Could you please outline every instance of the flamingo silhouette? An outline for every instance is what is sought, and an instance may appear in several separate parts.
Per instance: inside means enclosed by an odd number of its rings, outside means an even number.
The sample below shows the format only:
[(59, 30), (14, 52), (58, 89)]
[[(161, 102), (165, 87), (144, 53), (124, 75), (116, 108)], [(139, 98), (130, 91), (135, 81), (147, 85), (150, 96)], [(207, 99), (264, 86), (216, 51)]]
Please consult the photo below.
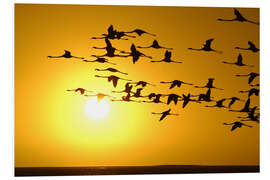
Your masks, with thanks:
[(87, 62), (95, 62), (102, 63), (106, 63), (114, 65), (117, 65), (115, 63), (109, 62), (106, 58), (98, 57), (96, 59), (91, 61), (92, 60), (87, 60), (85, 59), (82, 61)]
[(215, 107), (222, 108), (226, 108), (223, 104), (224, 101), (228, 99), (224, 98), (223, 99), (216, 101), (216, 104), (212, 106), (207, 105), (204, 107)]
[(126, 57), (132, 56), (133, 65), (134, 64), (138, 61), (140, 57), (145, 57), (151, 59), (153, 58), (150, 56), (148, 56), (141, 52), (137, 50), (134, 44), (132, 43), (131, 47), (130, 48), (131, 52), (120, 51), (121, 53), (128, 54), (124, 57)]
[(84, 57), (82, 57), (72, 56), (70, 51), (64, 50), (65, 53), (63, 55), (57, 56), (46, 56), (49, 58), (71, 58), (84, 59)]
[(92, 39), (106, 39), (104, 38), (113, 39), (117, 39), (128, 40), (127, 38), (123, 38), (121, 37), (128, 36), (126, 37), (131, 37), (135, 38), (135, 36), (130, 36), (126, 34), (124, 33), (126, 32), (121, 32), (114, 29), (113, 24), (112, 26), (111, 24), (107, 30), (108, 34), (102, 34), (102, 37), (92, 37)]
[(94, 70), (99, 71), (104, 71), (117, 72), (123, 74), (128, 75), (128, 73), (125, 73), (118, 70), (114, 68), (113, 68), (99, 69), (97, 68)]
[(231, 21), (246, 22), (252, 23), (258, 25), (260, 24), (257, 22), (252, 21), (248, 20), (244, 17), (243, 16), (237, 9), (234, 9), (234, 14), (236, 17), (232, 19), (222, 19), (220, 18), (216, 20), (221, 21)]
[(149, 35), (156, 36), (156, 35), (145, 31), (140, 29), (135, 29), (135, 30), (127, 32), (124, 33), (135, 33), (140, 36), (143, 34), (148, 34)]
[(121, 91), (111, 91), (114, 93), (120, 93), (125, 92), (126, 93), (130, 93), (133, 87), (133, 86), (129, 84), (131, 83), (126, 83), (125, 85), (125, 89)]
[(250, 90), (244, 91), (238, 91), (241, 93), (248, 93), (248, 97), (252, 96), (254, 94), (256, 96), (260, 95), (259, 94), (259, 89), (255, 88), (251, 88)]
[(85, 94), (85, 92), (92, 92), (94, 91), (90, 91), (83, 88), (77, 88), (75, 89), (69, 89), (66, 91), (73, 91), (78, 92), (79, 91), (81, 95)]
[(158, 120), (161, 121), (167, 116), (170, 115), (174, 115), (178, 116), (180, 114), (176, 114), (170, 113), (171, 111), (171, 109), (168, 110), (160, 113), (157, 113), (153, 112), (151, 113), (157, 115), (162, 114), (161, 118)]
[(257, 73), (252, 72), (246, 75), (236, 75), (237, 77), (248, 76), (249, 76), (248, 80), (248, 84), (251, 84), (254, 79), (260, 75)]
[(205, 94), (193, 95), (193, 97), (196, 96), (198, 96), (198, 101), (204, 101), (209, 102), (213, 101), (211, 98), (211, 88), (208, 88), (207, 92)]
[(171, 84), (170, 88), (168, 89), (171, 89), (175, 87), (176, 86), (180, 88), (182, 84), (192, 85), (194, 84), (187, 83), (180, 80), (175, 80), (167, 82), (161, 81), (160, 83), (166, 84), (167, 83)]
[(102, 78), (107, 78), (109, 83), (111, 80), (115, 89), (115, 86), (116, 88), (119, 79), (127, 81), (131, 81), (131, 80), (118, 77), (113, 75), (109, 76), (103, 76), (95, 75), (95, 77)]
[(148, 98), (151, 99), (154, 97), (155, 98), (151, 101), (143, 101), (141, 102), (150, 103), (162, 103), (166, 104), (159, 99), (163, 96), (165, 95), (152, 93), (148, 95)]
[[(159, 94), (154, 93), (150, 93), (150, 94), (146, 96), (142, 96), (142, 97), (146, 97), (150, 100), (155, 97), (157, 97), (155, 96)], [(161, 94), (160, 93), (160, 95), (161, 95)]]
[(231, 131), (233, 131), (237, 128), (241, 128), (242, 126), (253, 127), (251, 126), (238, 121), (234, 121), (236, 122), (228, 123), (223, 123), (223, 125), (232, 125)]
[(92, 48), (99, 49), (105, 49), (106, 51), (106, 53), (102, 55), (91, 55), (94, 57), (105, 57), (103, 56), (112, 57), (129, 57), (125, 55), (115, 54), (115, 52), (116, 50), (122, 52), (124, 52), (113, 47), (108, 39), (106, 37), (105, 41), (106, 43), (106, 47), (102, 48), (103, 47), (94, 47)]
[(140, 86), (145, 87), (147, 85), (156, 86), (153, 84), (149, 83), (145, 81), (140, 81), (136, 82), (131, 82), (131, 84), (137, 84), (134, 86), (139, 86), (142, 85)]
[(234, 97), (230, 98), (231, 100), (228, 105), (228, 108), (232, 108), (230, 107), (237, 101), (242, 101), (237, 97)]
[(184, 100), (182, 101), (184, 101), (182, 105), (182, 108), (185, 108), (188, 103), (192, 101), (193, 102), (201, 103), (199, 101), (192, 99), (190, 99), (191, 95), (190, 92), (188, 95), (182, 94), (182, 99), (180, 101)]
[(242, 109), (238, 110), (231, 110), (231, 109), (228, 111), (237, 112), (250, 112), (250, 99), (249, 97), (245, 103), (244, 107)]
[(255, 53), (259, 51), (261, 49), (258, 49), (255, 45), (255, 44), (250, 41), (248, 41), (249, 48), (248, 46), (248, 48), (236, 47), (234, 48), (236, 49), (245, 50), (249, 50)]
[(218, 88), (214, 86), (213, 85), (214, 78), (208, 78), (208, 83), (204, 86), (193, 86), (196, 88), (213, 88), (216, 89), (223, 90), (225, 89), (219, 88)]
[(85, 95), (83, 96), (91, 97), (96, 96), (97, 97), (97, 101), (100, 102), (103, 98), (107, 96), (108, 97), (112, 97), (106, 94), (100, 93), (96, 93), (98, 94), (90, 95)]
[(166, 49), (171, 50), (174, 48), (169, 48), (161, 46), (159, 44), (157, 40), (154, 40), (152, 44), (149, 46), (144, 47), (140, 46), (137, 46), (137, 48), (148, 48), (161, 49)]
[(140, 88), (136, 89), (136, 92), (133, 92), (132, 98), (133, 97), (137, 97), (135, 98), (143, 97), (141, 94), (141, 92), (143, 89), (144, 88)]
[(239, 53), (238, 57), (236, 62), (231, 62), (221, 61), (226, 64), (231, 64), (239, 66), (244, 66), (255, 67), (253, 65), (249, 65), (243, 64), (242, 55)]
[(122, 96), (122, 99), (118, 100), (111, 99), (113, 100), (110, 101), (119, 101), (132, 102), (136, 102), (140, 103), (143, 101), (139, 101), (131, 100), (130, 98), (131, 96), (129, 92), (126, 96)]
[(173, 101), (176, 106), (179, 99), (180, 98), (182, 97), (176, 94), (168, 94), (170, 95), (165, 95), (163, 96), (168, 96), (167, 103), (168, 105)]
[(248, 116), (246, 117), (237, 117), (239, 118), (243, 119), (240, 121), (253, 121), (259, 123), (259, 117), (260, 115), (259, 114), (255, 115), (255, 112), (257, 108), (257, 106), (256, 106), (252, 108), (251, 109), (249, 113), (248, 111)]
[(211, 38), (211, 39), (206, 40), (205, 44), (203, 44), (203, 47), (199, 49), (193, 48), (187, 48), (190, 50), (203, 51), (207, 51), (207, 52), (211, 51), (219, 53), (222, 53), (222, 51), (218, 51), (211, 48), (211, 45), (214, 39), (215, 38)]
[(97, 47), (95, 46), (92, 48), (97, 49), (105, 49), (109, 51), (110, 51), (114, 50), (112, 49), (120, 51), (122, 50), (119, 50), (112, 46), (112, 45), (108, 38), (105, 38), (105, 40), (106, 46), (104, 47)]
[(150, 61), (153, 62), (159, 62), (174, 63), (183, 63), (179, 61), (175, 61), (171, 60), (171, 52), (167, 50), (166, 51), (164, 57), (164, 59), (157, 61)]

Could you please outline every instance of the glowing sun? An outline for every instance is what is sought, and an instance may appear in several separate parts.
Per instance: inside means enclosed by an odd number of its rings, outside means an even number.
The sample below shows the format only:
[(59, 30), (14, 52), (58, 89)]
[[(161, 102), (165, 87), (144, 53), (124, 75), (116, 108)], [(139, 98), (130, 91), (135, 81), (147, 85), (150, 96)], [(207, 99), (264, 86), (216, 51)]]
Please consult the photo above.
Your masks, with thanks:
[(107, 101), (103, 98), (102, 100), (98, 102), (96, 97), (94, 97), (87, 100), (85, 107), (85, 112), (87, 116), (93, 119), (98, 120), (104, 118), (109, 112), (109, 105)]

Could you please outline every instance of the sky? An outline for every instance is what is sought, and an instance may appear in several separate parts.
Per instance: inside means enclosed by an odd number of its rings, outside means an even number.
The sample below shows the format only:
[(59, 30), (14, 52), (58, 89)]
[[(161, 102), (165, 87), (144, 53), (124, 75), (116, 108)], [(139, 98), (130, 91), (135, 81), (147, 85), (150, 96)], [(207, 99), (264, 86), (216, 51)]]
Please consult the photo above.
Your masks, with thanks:
[[(166, 164), (193, 165), (259, 165), (259, 124), (252, 122), (247, 123), (253, 128), (243, 127), (232, 132), (229, 126), (223, 126), (224, 122), (229, 123), (237, 120), (241, 113), (230, 112), (226, 109), (204, 107), (215, 103), (190, 103), (183, 110), (181, 101), (178, 105), (128, 102), (113, 102), (105, 98), (110, 107), (109, 113), (105, 118), (98, 120), (88, 117), (85, 112), (85, 105), (89, 98), (65, 90), (81, 87), (103, 93), (107, 93), (119, 98), (125, 94), (112, 94), (111, 90), (122, 90), (126, 82), (120, 80), (117, 88), (113, 88), (112, 84), (105, 79), (93, 77), (97, 75), (109, 76), (113, 74), (117, 76), (135, 81), (144, 80), (157, 86), (147, 86), (142, 90), (143, 95), (155, 92), (167, 94), (174, 93), (181, 95), (189, 93), (194, 94), (204, 93), (207, 89), (200, 89), (185, 85), (169, 90), (168, 85), (158, 83), (162, 81), (169, 81), (177, 79), (201, 86), (207, 83), (207, 78), (214, 77), (214, 85), (225, 90), (212, 90), (212, 95), (217, 99), (228, 98), (236, 96), (243, 100), (247, 100), (247, 95), (237, 91), (250, 89), (246, 77), (235, 77), (236, 74), (247, 74), (251, 72), (259, 72), (259, 53), (234, 49), (235, 46), (248, 47), (247, 41), (252, 41), (259, 49), (259, 26), (248, 23), (216, 21), (219, 17), (229, 19), (234, 17), (233, 8), (170, 7), (116, 6), (16, 4), (15, 9), (15, 167), (64, 166), (95, 166), (118, 165), (162, 165)], [(155, 38), (163, 46), (172, 48), (172, 59), (182, 61), (182, 64), (164, 63), (152, 63), (146, 58), (142, 58), (134, 65), (131, 58), (108, 58), (118, 65), (87, 63), (77, 59), (47, 59), (48, 55), (61, 55), (66, 50), (70, 50), (73, 55), (85, 57), (90, 60), (94, 59), (91, 55), (105, 54), (104, 50), (93, 49), (92, 46), (105, 47), (105, 41), (90, 38), (105, 33), (111, 24), (119, 31), (130, 31), (138, 28), (156, 34), (156, 38), (147, 34), (126, 40), (111, 40), (113, 46), (128, 51), (132, 43), (138, 46), (149, 46)], [(192, 51), (186, 48), (200, 48), (205, 40), (215, 38), (212, 45), (214, 49), (223, 51), (223, 53)], [(259, 8), (238, 8), (245, 17), (254, 21), (259, 21)], [(166, 50), (160, 49), (141, 49), (140, 51), (153, 57), (153, 60), (161, 60)], [(255, 67), (239, 67), (225, 64), (221, 61), (235, 61), (240, 52), (243, 57), (243, 62)], [(159, 116), (150, 113), (166, 111), (170, 108), (180, 116), (169, 116), (159, 123)], [(106, 68), (112, 67), (128, 73), (128, 75), (106, 72), (97, 72), (94, 68)], [(259, 106), (259, 97), (252, 95), (251, 100), (251, 106)], [(236, 110), (243, 107), (244, 102), (237, 102), (231, 107)], [(259, 83), (259, 77), (253, 83)]]

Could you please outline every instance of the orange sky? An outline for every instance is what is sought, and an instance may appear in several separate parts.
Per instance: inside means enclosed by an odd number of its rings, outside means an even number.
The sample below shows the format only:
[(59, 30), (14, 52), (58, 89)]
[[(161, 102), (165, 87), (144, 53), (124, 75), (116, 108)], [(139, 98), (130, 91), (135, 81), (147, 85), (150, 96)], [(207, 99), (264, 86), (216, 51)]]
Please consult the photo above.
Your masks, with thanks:
[[(259, 125), (255, 123), (249, 123), (253, 128), (242, 128), (230, 133), (230, 127), (222, 126), (222, 122), (233, 122), (241, 114), (229, 112), (225, 109), (205, 108), (206, 103), (190, 103), (186, 108), (182, 109), (181, 105), (149, 104), (117, 102), (112, 102), (107, 99), (110, 105), (110, 112), (104, 119), (97, 121), (87, 117), (84, 111), (87, 98), (74, 93), (66, 92), (66, 89), (82, 87), (104, 93), (109, 93), (115, 88), (104, 79), (95, 78), (94, 74), (107, 75), (113, 74), (108, 72), (96, 72), (95, 68), (113, 67), (129, 73), (129, 76), (114, 74), (120, 77), (135, 80), (144, 80), (158, 86), (145, 88), (141, 93), (146, 94), (152, 92), (184, 94), (190, 92), (194, 94), (204, 93), (206, 89), (197, 89), (190, 86), (184, 86), (168, 91), (168, 86), (158, 83), (162, 81), (181, 80), (199, 85), (205, 84), (210, 76), (215, 78), (214, 84), (226, 90), (212, 90), (212, 95), (218, 99), (235, 96), (246, 100), (246, 94), (239, 94), (238, 90), (248, 90), (247, 78), (236, 78), (235, 74), (247, 74), (251, 72), (259, 72), (259, 53), (255, 53), (237, 50), (235, 46), (247, 47), (247, 41), (251, 39), (259, 48), (259, 26), (253, 24), (234, 22), (218, 22), (217, 18), (233, 18), (233, 8), (159, 7), (105, 6), (70, 5), (43, 5), (15, 4), (15, 166), (81, 166), (104, 165), (149, 165), (172, 164), (226, 165), (259, 165)], [(86, 57), (91, 60), (91, 54), (102, 54), (106, 51), (93, 49), (92, 46), (105, 47), (104, 40), (93, 40), (89, 38), (103, 34), (112, 23), (117, 30), (128, 31), (138, 28), (157, 34), (155, 38), (145, 35), (128, 41), (112, 40), (112, 44), (120, 49), (129, 50), (131, 43), (144, 46), (150, 44), (156, 38), (161, 45), (175, 48), (172, 52), (172, 59), (182, 61), (183, 64), (150, 63), (148, 59), (142, 57), (136, 64), (132, 64), (131, 58), (115, 58), (111, 59), (117, 66), (102, 64), (88, 64), (75, 59), (48, 59), (47, 55), (61, 55), (64, 49), (70, 50), (74, 55)], [(214, 37), (213, 48), (224, 51), (222, 54), (190, 51), (188, 47), (200, 48), (204, 41)], [(239, 52), (242, 53), (244, 63), (251, 64), (256, 67), (238, 67), (222, 64), (222, 60), (233, 61), (237, 58)], [(238, 8), (244, 16), (254, 21), (259, 21), (259, 8)], [(181, 116), (169, 116), (163, 122), (158, 122), (159, 117), (151, 114), (151, 112), (161, 112), (170, 108)], [(165, 50), (149, 49), (140, 50), (157, 61), (163, 58)], [(259, 98), (254, 96), (251, 99), (251, 106), (259, 105)], [(238, 102), (233, 105), (233, 109), (239, 109), (243, 106), (243, 102)], [(120, 80), (117, 90), (122, 90), (125, 82)], [(255, 83), (260, 82), (256, 78)]]

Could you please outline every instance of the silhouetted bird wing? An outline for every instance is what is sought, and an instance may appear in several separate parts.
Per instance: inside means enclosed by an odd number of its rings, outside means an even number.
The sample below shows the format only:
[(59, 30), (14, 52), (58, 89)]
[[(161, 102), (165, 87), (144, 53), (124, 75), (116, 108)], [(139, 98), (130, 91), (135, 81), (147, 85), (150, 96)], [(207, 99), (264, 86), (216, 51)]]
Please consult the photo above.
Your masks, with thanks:
[(236, 18), (245, 19), (240, 12), (236, 9), (234, 9), (234, 14), (238, 17)]
[(212, 42), (214, 39), (215, 38), (210, 38), (212, 39), (206, 40), (205, 45), (206, 47), (210, 47)]
[(170, 59), (171, 57), (171, 52), (167, 50), (166, 49), (165, 55), (165, 59)]
[(239, 126), (236, 124), (234, 124), (231, 129), (231, 131), (233, 131)]
[(242, 55), (240, 53), (238, 56), (237, 62), (238, 64), (242, 64)]

